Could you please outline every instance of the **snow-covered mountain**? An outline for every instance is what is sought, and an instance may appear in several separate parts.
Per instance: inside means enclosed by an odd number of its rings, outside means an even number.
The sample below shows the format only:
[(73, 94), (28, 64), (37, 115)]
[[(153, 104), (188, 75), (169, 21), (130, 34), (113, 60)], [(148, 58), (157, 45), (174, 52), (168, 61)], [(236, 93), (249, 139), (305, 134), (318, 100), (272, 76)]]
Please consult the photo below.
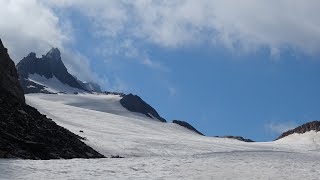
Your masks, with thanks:
[(103, 95), (109, 95), (112, 97), (118, 94), (119, 96), (115, 101), (122, 106), (132, 112), (137, 114), (141, 114), (145, 117), (148, 117), (149, 119), (158, 120), (162, 122), (166, 122), (166, 120), (160, 116), (156, 110), (140, 98), (139, 96), (130, 94), (116, 93), (102, 92), (100, 87), (97, 83), (85, 82), (81, 81), (76, 77), (70, 74), (67, 69), (62, 60), (60, 50), (56, 48), (52, 48), (47, 54), (42, 56), (41, 58), (37, 58), (35, 53), (31, 53), (26, 57), (19, 62), (16, 67), (20, 78), (19, 79), (25, 94), (35, 93), (54, 94), (95, 94), (97, 97), (97, 101), (99, 98), (103, 99)]
[(47, 54), (42, 56), (41, 58), (37, 58), (35, 53), (31, 53), (26, 57), (21, 60), (16, 66), (20, 79), (23, 89), (26, 94), (31, 93), (56, 93), (61, 92), (66, 93), (92, 91), (101, 92), (101, 88), (98, 84), (94, 83), (83, 82), (79, 80), (74, 76), (69, 73), (62, 60), (60, 50), (56, 48), (52, 48)]

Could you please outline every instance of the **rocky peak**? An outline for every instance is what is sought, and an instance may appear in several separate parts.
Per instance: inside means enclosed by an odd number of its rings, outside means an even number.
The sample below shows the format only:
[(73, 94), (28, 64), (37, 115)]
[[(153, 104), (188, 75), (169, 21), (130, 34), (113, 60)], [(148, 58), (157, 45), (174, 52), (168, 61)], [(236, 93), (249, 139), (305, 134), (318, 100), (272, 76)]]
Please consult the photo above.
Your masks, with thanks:
[(36, 53), (35, 52), (31, 52), (31, 54), (30, 52), (26, 58), (29, 58), (36, 59)]
[[(57, 48), (52, 48), (47, 54), (42, 56), (41, 58), (37, 58), (35, 53), (31, 53), (26, 57), (21, 60), (17, 65), (17, 69), (20, 76), (20, 81), (23, 86), (25, 93), (38, 93), (43, 92), (43, 86), (36, 85), (32, 82), (28, 80), (30, 74), (36, 74), (44, 77), (48, 79), (55, 77), (61, 82), (70, 86), (71, 87), (86, 91), (86, 90), (78, 81), (75, 77), (70, 74), (62, 61), (61, 56), (61, 51)], [(29, 86), (30, 87), (38, 87), (38, 88), (30, 90)]]
[(61, 61), (61, 53), (59, 49), (57, 48), (52, 48), (45, 56), (46, 58), (54, 60)]

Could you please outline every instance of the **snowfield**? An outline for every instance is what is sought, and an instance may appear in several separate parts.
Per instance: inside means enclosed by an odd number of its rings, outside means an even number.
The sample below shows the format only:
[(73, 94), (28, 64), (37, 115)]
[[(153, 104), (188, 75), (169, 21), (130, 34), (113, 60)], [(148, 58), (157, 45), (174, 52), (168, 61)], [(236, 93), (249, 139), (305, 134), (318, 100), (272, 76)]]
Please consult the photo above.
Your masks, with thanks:
[(63, 83), (54, 76), (52, 78), (48, 79), (46, 77), (36, 74), (29, 74), (28, 80), (40, 85), (45, 86), (45, 90), (52, 93), (57, 93), (61, 92), (68, 93), (72, 93), (77, 92), (84, 93), (84, 91), (76, 88), (74, 88), (68, 85)]
[(129, 112), (119, 104), (120, 97), (115, 95), (78, 94), (79, 95), (63, 94), (53, 95), (34, 94), (26, 95), (27, 103), (54, 120), (58, 124), (87, 139), (84, 142), (106, 156), (114, 156), (118, 155), (125, 158), (115, 159), (111, 158), (86, 160), (82, 159), (41, 161), (19, 160), (0, 160), (0, 179), (320, 179), (320, 134), (315, 132), (309, 132), (301, 135), (295, 134), (274, 142), (267, 142), (247, 143), (230, 139), (201, 136), (178, 125), (170, 123), (164, 123), (153, 120), (141, 114)]

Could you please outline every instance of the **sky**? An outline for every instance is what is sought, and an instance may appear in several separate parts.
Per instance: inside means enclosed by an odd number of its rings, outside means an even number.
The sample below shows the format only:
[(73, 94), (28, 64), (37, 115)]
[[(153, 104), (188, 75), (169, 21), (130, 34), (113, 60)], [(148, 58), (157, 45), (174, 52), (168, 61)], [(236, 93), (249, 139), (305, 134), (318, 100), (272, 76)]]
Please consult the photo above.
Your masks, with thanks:
[(267, 1), (253, 0), (226, 0), (222, 1), (214, 0), (92, 0), (0, 0), (0, 37), (7, 48), (11, 57), (16, 63), (31, 52), (36, 52), (39, 57), (53, 47), (58, 47), (62, 52), (62, 58), (71, 73), (83, 80), (98, 82), (105, 90), (137, 94), (150, 104), (168, 121), (175, 119), (186, 121), (208, 136), (239, 135), (259, 141), (274, 140), (280, 133), (306, 122), (320, 119), (320, 85), (319, 81), (320, 73), (320, 20), (320, 0), (271, 0)]

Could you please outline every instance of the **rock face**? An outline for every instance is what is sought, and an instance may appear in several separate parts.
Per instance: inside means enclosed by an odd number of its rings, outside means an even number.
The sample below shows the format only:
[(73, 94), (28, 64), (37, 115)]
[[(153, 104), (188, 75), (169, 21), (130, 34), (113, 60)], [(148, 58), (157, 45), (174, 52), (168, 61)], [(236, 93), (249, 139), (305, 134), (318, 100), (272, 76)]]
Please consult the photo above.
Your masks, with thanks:
[(23, 103), (24, 103), (25, 100), (22, 88), (21, 87), (18, 80), (18, 75), (13, 62), (10, 58), (7, 52), (7, 50), (3, 45), (1, 39), (0, 40), (0, 98), (8, 98), (8, 94), (11, 97), (15, 97), (11, 100), (16, 101)]
[(142, 100), (139, 96), (130, 94), (126, 95), (120, 100), (121, 105), (130, 111), (133, 112), (141, 113), (145, 115), (150, 118), (154, 119), (155, 118), (162, 122), (166, 122), (166, 120), (159, 115), (157, 111), (148, 104)]
[(302, 134), (312, 130), (317, 132), (320, 131), (320, 121), (311, 121), (313, 122), (306, 123), (302, 125), (297, 127), (297, 128), (290, 130), (286, 132), (285, 132), (279, 136), (276, 140), (277, 140), (290, 135), (295, 133)]
[(193, 127), (193, 126), (186, 122), (185, 121), (173, 120), (173, 123), (177, 124), (186, 128), (197, 133), (197, 134), (205, 136), (203, 135), (205, 134), (203, 134)]
[(80, 137), (61, 127), (45, 116), (41, 114), (35, 109), (25, 104), (25, 101), (22, 89), (18, 81), (18, 76), (14, 64), (0, 41), (0, 121), (0, 158), (15, 158), (34, 159), (81, 158), (98, 158), (105, 157), (82, 142)]
[(245, 142), (256, 142), (250, 139), (247, 139), (243, 137), (239, 136), (223, 136), (220, 138), (225, 138), (234, 139)]
[(58, 79), (61, 83), (69, 85), (70, 87), (85, 91), (90, 91), (101, 92), (100, 86), (95, 83), (89, 83), (83, 82), (79, 80), (74, 76), (69, 73), (62, 60), (60, 50), (56, 48), (52, 48), (47, 54), (42, 56), (41, 58), (37, 58), (35, 53), (31, 53), (26, 57), (19, 62), (16, 67), (20, 78), (20, 82), (22, 85), (23, 89), (26, 94), (31, 93), (51, 93), (45, 90), (45, 86), (36, 83), (28, 79), (30, 74), (36, 74), (45, 77), (46, 79), (50, 79), (54, 77)]

